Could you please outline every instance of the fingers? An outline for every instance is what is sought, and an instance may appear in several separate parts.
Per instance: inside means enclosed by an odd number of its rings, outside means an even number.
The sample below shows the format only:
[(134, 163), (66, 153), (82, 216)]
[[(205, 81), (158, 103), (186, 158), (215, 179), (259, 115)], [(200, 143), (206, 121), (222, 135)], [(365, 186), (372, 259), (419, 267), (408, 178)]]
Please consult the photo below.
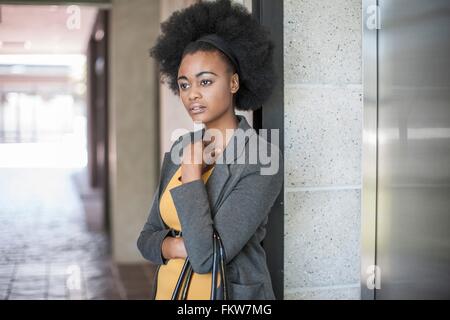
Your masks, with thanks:
[(211, 136), (209, 140), (205, 138), (206, 139), (201, 140), (203, 141), (203, 146), (205, 147), (211, 144), (214, 144), (215, 140), (215, 136)]
[(212, 137), (211, 141), (205, 143), (205, 148), (203, 154), (204, 162), (207, 164), (212, 164), (216, 161), (220, 154), (221, 154), (222, 150), (221, 146), (220, 146), (215, 143), (215, 139), (216, 138)]
[(221, 145), (218, 142), (216, 146), (216, 139), (213, 135), (209, 140), (199, 140), (187, 146), (184, 151), (185, 153), (183, 162), (187, 164), (200, 164), (200, 163), (209, 165), (214, 163), (220, 155), (222, 151)]

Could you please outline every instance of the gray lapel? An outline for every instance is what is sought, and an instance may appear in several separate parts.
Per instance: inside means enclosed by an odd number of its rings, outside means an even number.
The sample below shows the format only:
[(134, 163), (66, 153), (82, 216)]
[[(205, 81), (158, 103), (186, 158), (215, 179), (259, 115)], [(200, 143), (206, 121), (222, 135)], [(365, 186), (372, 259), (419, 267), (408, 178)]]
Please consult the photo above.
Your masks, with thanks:
[[(225, 157), (230, 144), (225, 148), (221, 156), (227, 160), (220, 163), (216, 163), (212, 173), (208, 179), (205, 185), (209, 198), (212, 211), (215, 212), (215, 208), (221, 195), (223, 189), (230, 176), (229, 165), (240, 156), (248, 141), (248, 139), (236, 139), (236, 152), (233, 157)], [(160, 191), (158, 197), (160, 197), (170, 180), (177, 170), (180, 165), (175, 163), (171, 160), (170, 151), (165, 153), (161, 171)], [(239, 128), (245, 131), (251, 129), (253, 133), (257, 133), (250, 126), (244, 117), (240, 115), (236, 115), (239, 120), (238, 128)], [(191, 133), (191, 138), (193, 133), (191, 132), (180, 137), (174, 144), (174, 146), (178, 143), (183, 141), (184, 138)], [(235, 135), (234, 133), (230, 141), (233, 141)], [(202, 129), (202, 137), (205, 130), (206, 129)]]

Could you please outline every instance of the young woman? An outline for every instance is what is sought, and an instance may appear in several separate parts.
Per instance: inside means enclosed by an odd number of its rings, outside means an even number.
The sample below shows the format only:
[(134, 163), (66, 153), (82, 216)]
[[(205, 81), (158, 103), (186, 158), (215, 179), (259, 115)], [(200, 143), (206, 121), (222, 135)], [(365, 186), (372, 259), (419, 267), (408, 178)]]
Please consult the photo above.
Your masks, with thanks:
[[(269, 212), (281, 190), (283, 181), (283, 162), (281, 153), (275, 144), (270, 143), (252, 129), (244, 117), (235, 114), (235, 110), (257, 110), (270, 95), (275, 81), (272, 60), (273, 44), (268, 37), (268, 32), (253, 19), (244, 6), (225, 0), (220, 0), (215, 2), (199, 2), (181, 11), (176, 12), (166, 21), (161, 24), (162, 32), (150, 54), (159, 62), (161, 73), (168, 80), (171, 90), (179, 96), (192, 120), (205, 125), (204, 129), (186, 134), (173, 143), (170, 151), (166, 152), (161, 170), (159, 185), (155, 193), (148, 218), (138, 239), (138, 247), (144, 258), (158, 265), (152, 294), (154, 299), (170, 299), (186, 258), (189, 257), (194, 272), (186, 299), (210, 299), (213, 246), (213, 225), (220, 236), (225, 250), (227, 282), (230, 299), (275, 299), (266, 260), (266, 255), (261, 243), (265, 236)], [(277, 164), (272, 172), (264, 173), (264, 165), (259, 156), (263, 145), (269, 149), (271, 164)], [(183, 152), (180, 160), (179, 155), (178, 149)]]

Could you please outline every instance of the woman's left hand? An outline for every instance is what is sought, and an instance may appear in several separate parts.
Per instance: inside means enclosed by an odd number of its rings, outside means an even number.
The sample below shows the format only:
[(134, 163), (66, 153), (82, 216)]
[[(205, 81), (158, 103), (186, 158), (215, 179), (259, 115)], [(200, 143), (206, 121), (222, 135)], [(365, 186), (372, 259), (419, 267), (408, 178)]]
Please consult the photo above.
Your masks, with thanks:
[(174, 237), (168, 236), (163, 240), (161, 248), (162, 252), (163, 258), (168, 260), (173, 259), (186, 258), (187, 254), (183, 238), (181, 237)]

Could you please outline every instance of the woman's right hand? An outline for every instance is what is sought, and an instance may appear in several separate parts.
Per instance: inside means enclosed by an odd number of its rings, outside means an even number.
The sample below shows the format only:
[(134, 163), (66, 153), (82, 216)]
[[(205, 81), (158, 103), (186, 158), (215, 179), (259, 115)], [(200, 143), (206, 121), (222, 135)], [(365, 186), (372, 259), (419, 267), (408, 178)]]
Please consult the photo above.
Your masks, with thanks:
[[(222, 149), (216, 142), (215, 136), (212, 136), (210, 140), (199, 140), (186, 146), (183, 152), (183, 155), (181, 167), (181, 179), (182, 183), (187, 183), (196, 180), (201, 179), (203, 169), (216, 161)], [(204, 149), (208, 147), (210, 153), (206, 153)]]
[(170, 259), (185, 258), (187, 257), (187, 253), (185, 248), (184, 241), (182, 237), (170, 237), (170, 236), (165, 238), (162, 244), (162, 254), (165, 259)]

